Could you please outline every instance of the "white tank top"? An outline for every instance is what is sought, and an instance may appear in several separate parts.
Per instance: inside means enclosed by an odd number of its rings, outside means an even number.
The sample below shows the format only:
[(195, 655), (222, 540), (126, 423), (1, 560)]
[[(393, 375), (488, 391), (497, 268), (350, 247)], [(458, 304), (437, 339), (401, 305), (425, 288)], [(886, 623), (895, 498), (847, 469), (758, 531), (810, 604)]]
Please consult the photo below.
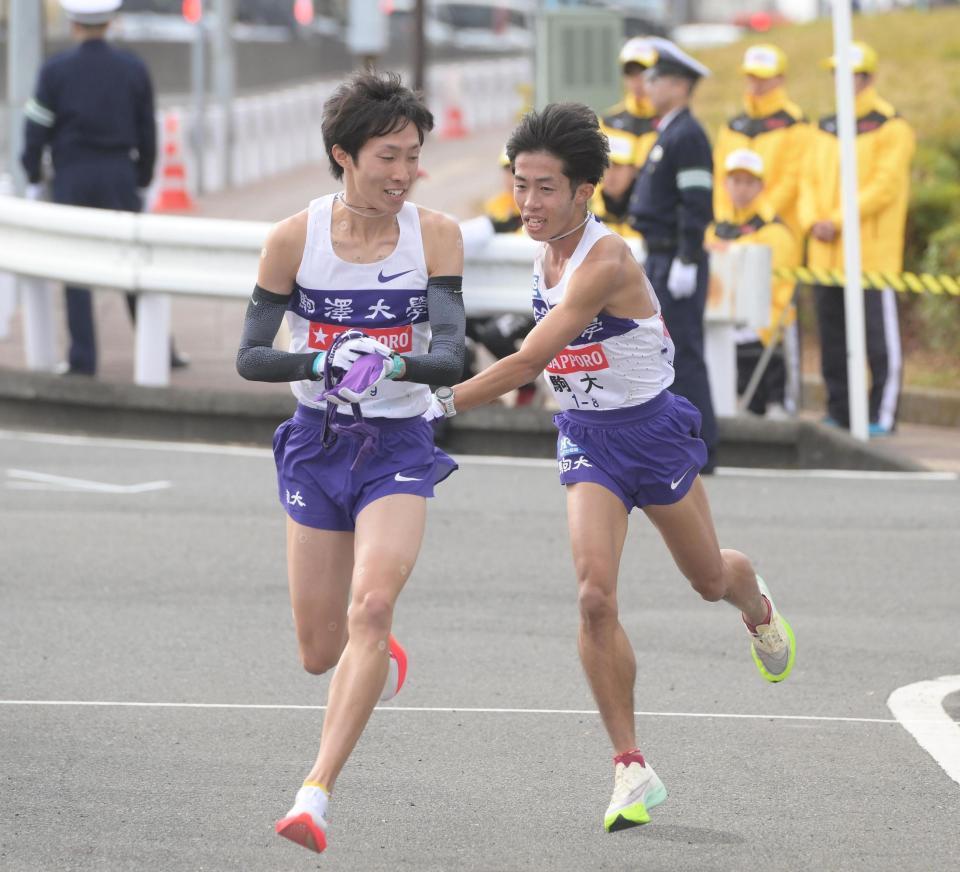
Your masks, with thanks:
[[(406, 202), (397, 216), (400, 238), (391, 255), (373, 263), (352, 263), (342, 260), (333, 250), (331, 239), (333, 194), (313, 200), (309, 205), (306, 244), (286, 316), (291, 335), (290, 352), (327, 351), (338, 334), (354, 327), (382, 342), (398, 353), (418, 355), (428, 352), (431, 333), (428, 319), (426, 290), (428, 278), (417, 206)], [(361, 407), (366, 417), (404, 418), (424, 414), (430, 402), (429, 386), (411, 382), (385, 380), (370, 390)], [(324, 387), (321, 381), (304, 380), (290, 383), (293, 393), (302, 404), (322, 410), (327, 404), (318, 399)], [(350, 406), (342, 406), (338, 411), (351, 414)]]
[[(655, 292), (644, 274), (644, 287), (656, 310), (654, 315), (644, 319), (627, 319), (612, 316), (602, 311), (584, 331), (547, 365), (543, 375), (561, 409), (606, 410), (639, 405), (653, 398), (674, 382), (674, 346), (662, 318)], [(561, 302), (569, 281), (597, 241), (613, 232), (600, 222), (592, 220), (586, 224), (584, 233), (556, 286), (547, 289), (544, 274), (545, 243), (534, 261), (533, 291), (533, 309), (535, 320), (539, 322), (552, 308)]]

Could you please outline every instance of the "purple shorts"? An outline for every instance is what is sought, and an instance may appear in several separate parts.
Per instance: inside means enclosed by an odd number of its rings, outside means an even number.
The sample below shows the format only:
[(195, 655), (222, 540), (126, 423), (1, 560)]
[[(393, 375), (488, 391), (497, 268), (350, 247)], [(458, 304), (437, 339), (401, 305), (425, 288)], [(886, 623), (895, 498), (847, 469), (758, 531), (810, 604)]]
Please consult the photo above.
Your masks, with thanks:
[(273, 447), (278, 479), (279, 498), (287, 513), (296, 522), (313, 528), (337, 531), (353, 531), (359, 512), (376, 499), (394, 494), (410, 494), (432, 498), (435, 485), (457, 469), (457, 464), (447, 455), (435, 447), (432, 428), (421, 416), (401, 419), (365, 418), (364, 422), (378, 429), (379, 447), (351, 470), (363, 438), (352, 434), (340, 434), (329, 449), (322, 445), (325, 411), (299, 405), (294, 416), (279, 426), (274, 435)]
[(554, 422), (559, 431), (557, 453), (561, 484), (566, 485), (578, 482), (592, 482), (602, 485), (620, 498), (628, 511), (650, 505), (667, 505), (677, 502), (687, 493), (707, 459), (706, 444), (700, 439), (701, 413), (686, 399), (664, 389), (656, 398), (637, 406), (605, 411), (567, 410), (555, 415)]

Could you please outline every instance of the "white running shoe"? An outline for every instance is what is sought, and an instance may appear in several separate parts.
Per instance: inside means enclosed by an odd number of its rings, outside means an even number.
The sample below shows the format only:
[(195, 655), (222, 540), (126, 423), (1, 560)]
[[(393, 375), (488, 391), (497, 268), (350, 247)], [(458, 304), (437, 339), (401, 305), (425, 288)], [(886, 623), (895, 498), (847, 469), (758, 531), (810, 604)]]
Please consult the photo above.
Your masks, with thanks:
[(650, 822), (649, 810), (663, 802), (668, 795), (665, 787), (650, 765), (634, 762), (627, 766), (622, 763), (617, 763), (615, 769), (615, 784), (613, 794), (604, 818), (604, 827), (607, 832), (613, 832)]
[(327, 846), (326, 836), (328, 795), (322, 788), (305, 785), (298, 790), (294, 804), (286, 816), (276, 823), (275, 828), (276, 833), (312, 851), (319, 853), (323, 852)]
[(795, 662), (796, 646), (794, 634), (790, 625), (778, 611), (765, 582), (757, 575), (757, 581), (761, 594), (770, 602), (771, 614), (769, 623), (756, 625), (755, 632), (747, 626), (752, 642), (752, 656), (759, 672), (765, 680), (775, 683), (783, 681), (791, 672)]

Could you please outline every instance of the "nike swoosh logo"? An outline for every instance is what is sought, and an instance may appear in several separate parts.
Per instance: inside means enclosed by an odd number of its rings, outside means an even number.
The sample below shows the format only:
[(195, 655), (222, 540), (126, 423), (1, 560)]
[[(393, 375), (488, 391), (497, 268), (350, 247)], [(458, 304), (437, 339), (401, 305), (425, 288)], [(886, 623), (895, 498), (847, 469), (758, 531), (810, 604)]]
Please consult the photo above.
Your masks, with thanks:
[(407, 477), (399, 473), (395, 474), (395, 480), (399, 482), (403, 482), (422, 481), (422, 478)]
[(255, 306), (259, 305), (259, 301), (254, 299), (251, 299), (252, 304)]
[(379, 283), (386, 283), (414, 271), (413, 269), (408, 269), (408, 270), (396, 273), (392, 275), (384, 275), (382, 269), (379, 273), (378, 278)]
[(680, 484), (686, 476), (694, 467), (690, 467), (676, 480), (671, 482), (671, 490), (675, 490)]

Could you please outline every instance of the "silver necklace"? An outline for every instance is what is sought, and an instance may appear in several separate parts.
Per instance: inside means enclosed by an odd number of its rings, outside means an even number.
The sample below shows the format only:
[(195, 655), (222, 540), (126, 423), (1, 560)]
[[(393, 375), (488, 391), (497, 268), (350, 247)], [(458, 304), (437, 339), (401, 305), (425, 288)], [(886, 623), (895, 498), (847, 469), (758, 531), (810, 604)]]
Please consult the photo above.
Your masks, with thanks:
[(373, 209), (373, 207), (361, 207), (353, 206), (345, 200), (344, 192), (339, 192), (335, 195), (335, 199), (339, 201), (349, 211), (362, 217), (374, 218), (384, 217), (389, 214), (387, 211), (375, 212), (372, 214), (362, 211), (364, 209)]
[(564, 233), (547, 239), (546, 241), (549, 242), (560, 240), (576, 232), (585, 226), (589, 220), (593, 217), (592, 213), (588, 211), (583, 221), (578, 225), (572, 229)]

